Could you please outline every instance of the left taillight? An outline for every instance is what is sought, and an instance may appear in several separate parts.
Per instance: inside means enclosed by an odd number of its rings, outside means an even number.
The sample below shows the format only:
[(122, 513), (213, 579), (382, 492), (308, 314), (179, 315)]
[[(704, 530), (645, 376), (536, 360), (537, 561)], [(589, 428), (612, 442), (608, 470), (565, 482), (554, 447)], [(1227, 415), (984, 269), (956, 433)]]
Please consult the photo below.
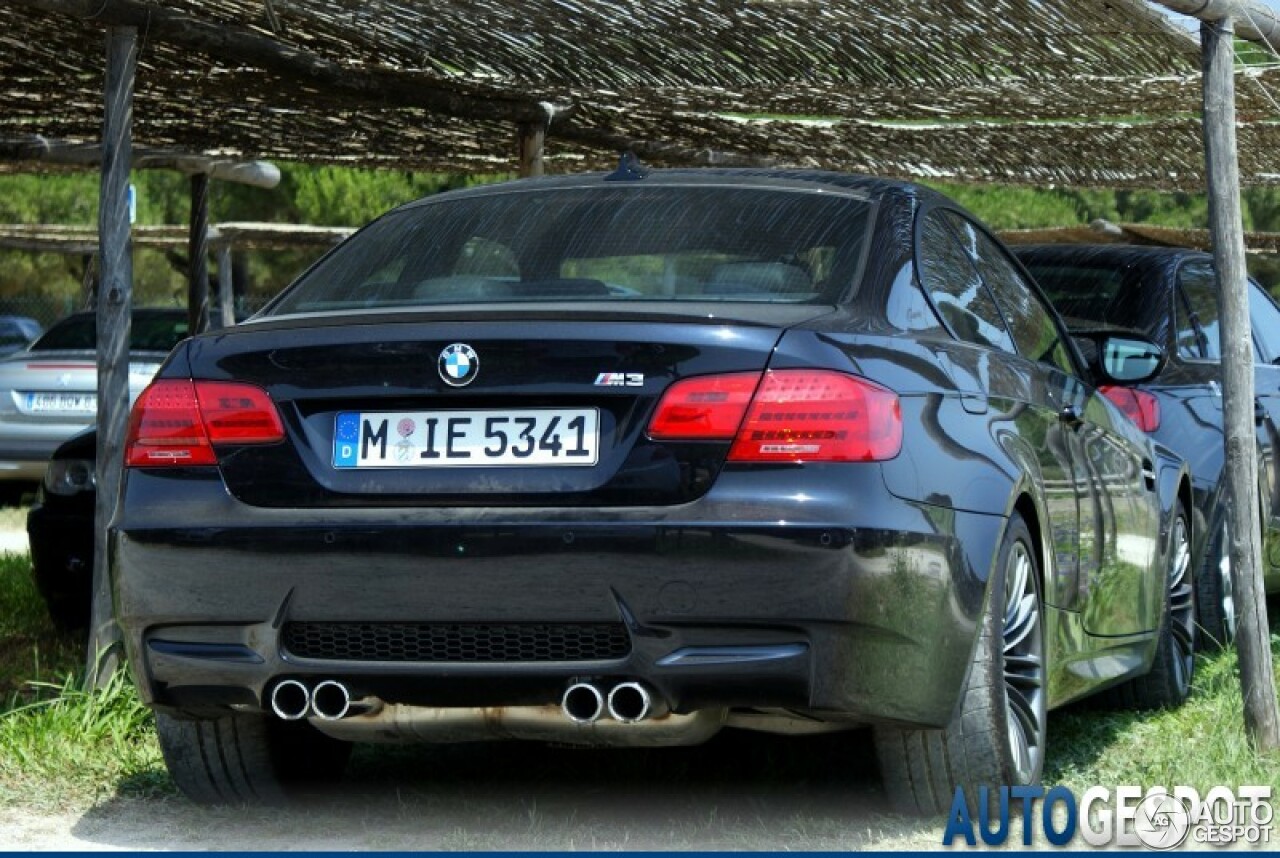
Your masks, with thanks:
[(278, 412), (266, 391), (253, 385), (232, 382), (194, 381), (187, 379), (162, 379), (154, 382), (140, 395), (132, 410), (125, 445), (125, 465), (135, 467), (212, 465), (217, 463), (214, 446), (220, 444), (264, 444), (282, 441), (285, 433)]

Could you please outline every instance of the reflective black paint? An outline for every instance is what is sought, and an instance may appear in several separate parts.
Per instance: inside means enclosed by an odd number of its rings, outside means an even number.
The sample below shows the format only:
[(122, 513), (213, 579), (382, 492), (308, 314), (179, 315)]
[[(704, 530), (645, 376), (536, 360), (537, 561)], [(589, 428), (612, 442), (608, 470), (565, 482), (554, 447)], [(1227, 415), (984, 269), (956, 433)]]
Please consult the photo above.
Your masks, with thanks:
[[(907, 184), (812, 173), (717, 171), (713, 176), (857, 189), (876, 200), (878, 222), (861, 278), (839, 306), (662, 302), (493, 305), (266, 319), (194, 338), (175, 352), (160, 376), (244, 380), (267, 387), (285, 418), (288, 440), (277, 447), (225, 449), (220, 469), (129, 470), (110, 538), (116, 605), (143, 697), (155, 707), (206, 712), (231, 703), (261, 707), (265, 687), (283, 676), (340, 677), (389, 701), (473, 705), (553, 702), (572, 677), (643, 678), (683, 712), (703, 706), (783, 706), (835, 720), (943, 725), (955, 707), (1005, 522), (1015, 509), (1027, 519), (1043, 550), (1052, 704), (1078, 697), (1147, 668), (1159, 619), (1169, 515), (1185, 476), (1077, 372), (958, 341), (942, 325), (914, 279), (916, 219), (923, 207), (954, 207), (939, 195)], [(665, 444), (646, 439), (643, 431), (663, 390), (678, 377), (766, 368), (827, 368), (864, 376), (900, 394), (905, 434), (902, 454), (885, 463), (754, 465), (726, 463), (727, 443)], [(328, 466), (334, 412), (341, 409), (465, 407), (492, 404), (595, 404), (605, 416), (607, 441), (598, 469), (335, 472)], [(633, 654), (618, 664), (310, 664), (280, 654), (279, 629), (285, 620), (356, 621), (627, 621), (633, 637)], [(670, 665), (671, 653), (698, 646), (789, 646), (792, 656), (757, 663)], [(445, 389), (434, 369), (441, 347), (465, 341), (480, 353), (484, 371), (467, 389)], [(249, 648), (262, 662), (193, 655), (201, 650), (150, 646), (152, 640)], [(595, 388), (598, 372), (644, 372), (642, 389)], [(652, 180), (678, 182), (708, 173), (672, 171)], [(1158, 459), (1162, 464), (1158, 485), (1142, 478)]]
[[(1045, 246), (1016, 247), (1014, 251), (1035, 275), (1064, 267), (1096, 267), (1121, 272), (1130, 287), (1123, 308), (1105, 318), (1082, 318), (1079, 323), (1098, 322), (1126, 325), (1142, 331), (1166, 348), (1168, 360), (1162, 372), (1150, 381), (1134, 387), (1157, 396), (1162, 421), (1152, 437), (1186, 459), (1192, 477), (1194, 501), (1193, 546), (1198, 570), (1213, 533), (1220, 527), (1226, 502), (1224, 458), (1221, 364), (1215, 360), (1189, 359), (1178, 353), (1174, 318), (1178, 271), (1188, 264), (1213, 265), (1210, 254), (1182, 248), (1112, 246)], [(1258, 357), (1255, 366), (1255, 387), (1258, 400), (1257, 449), (1267, 564), (1265, 582), (1269, 592), (1280, 591), (1280, 478), (1275, 463), (1280, 443), (1280, 367)], [(1266, 297), (1251, 291), (1251, 303)]]

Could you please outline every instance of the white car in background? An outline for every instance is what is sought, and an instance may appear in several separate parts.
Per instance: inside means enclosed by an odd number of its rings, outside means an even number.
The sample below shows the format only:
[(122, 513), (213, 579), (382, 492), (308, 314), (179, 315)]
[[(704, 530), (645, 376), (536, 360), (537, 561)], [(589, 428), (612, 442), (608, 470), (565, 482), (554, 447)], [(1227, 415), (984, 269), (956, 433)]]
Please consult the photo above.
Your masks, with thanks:
[[(26, 348), (0, 359), (0, 481), (40, 481), (51, 453), (63, 441), (96, 421), (97, 407), (96, 321), (93, 312), (77, 313), (60, 320)], [(143, 390), (173, 347), (187, 336), (188, 326), (186, 309), (137, 309), (131, 316), (129, 383), (131, 401)]]

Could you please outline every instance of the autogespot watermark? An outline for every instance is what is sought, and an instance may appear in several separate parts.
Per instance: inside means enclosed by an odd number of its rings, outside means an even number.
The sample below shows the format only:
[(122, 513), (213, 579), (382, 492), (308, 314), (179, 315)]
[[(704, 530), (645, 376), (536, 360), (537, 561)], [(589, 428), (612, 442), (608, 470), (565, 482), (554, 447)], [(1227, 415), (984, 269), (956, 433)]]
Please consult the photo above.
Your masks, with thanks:
[(1022, 819), (1022, 844), (1031, 846), (1037, 827), (1050, 845), (1141, 846), (1163, 851), (1188, 844), (1198, 847), (1269, 846), (1274, 812), (1270, 786), (1213, 787), (1203, 797), (1193, 788), (1184, 786), (1144, 788), (1126, 785), (1112, 788), (1097, 786), (1086, 789), (1079, 798), (1067, 787), (1016, 786), (980, 787), (974, 803), (978, 813), (971, 813), (968, 797), (962, 787), (956, 789), (942, 841), (943, 845), (1003, 845), (1009, 837), (1011, 819)]

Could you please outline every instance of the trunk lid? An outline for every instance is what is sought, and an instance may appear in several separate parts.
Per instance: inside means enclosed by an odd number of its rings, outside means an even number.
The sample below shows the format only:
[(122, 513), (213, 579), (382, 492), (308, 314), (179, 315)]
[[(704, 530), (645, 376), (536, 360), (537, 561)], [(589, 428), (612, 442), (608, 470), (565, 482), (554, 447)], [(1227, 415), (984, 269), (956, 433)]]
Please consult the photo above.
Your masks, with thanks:
[(672, 381), (692, 376), (764, 370), (784, 329), (832, 311), (830, 306), (760, 305), (734, 308), (684, 304), (623, 311), (575, 305), (573, 312), (545, 307), (533, 313), (495, 306), (435, 313), (274, 319), (196, 338), (186, 351), (188, 367), (177, 360), (166, 375), (188, 370), (195, 379), (248, 381), (269, 391), (287, 430), (284, 444), (219, 448), (219, 461), (228, 489), (241, 501), (260, 506), (472, 506), (677, 504), (707, 492), (727, 457), (730, 442), (654, 442), (645, 433), (657, 402)]

